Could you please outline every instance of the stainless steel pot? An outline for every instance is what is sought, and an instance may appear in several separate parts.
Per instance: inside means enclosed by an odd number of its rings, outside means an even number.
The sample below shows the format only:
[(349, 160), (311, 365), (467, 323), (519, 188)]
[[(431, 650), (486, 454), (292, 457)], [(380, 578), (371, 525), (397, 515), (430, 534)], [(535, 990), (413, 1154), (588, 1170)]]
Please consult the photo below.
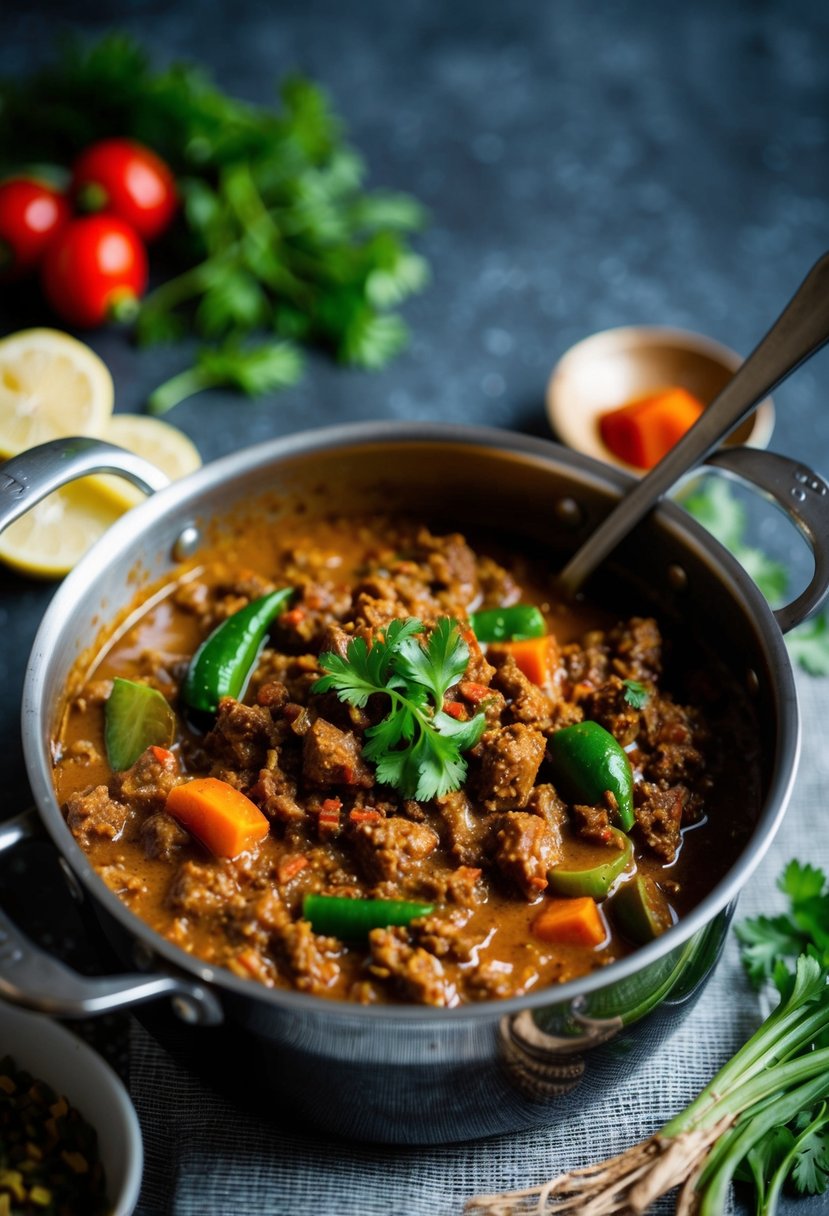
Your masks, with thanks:
[[(258, 986), (193, 958), (139, 922), (99, 878), (66, 827), (53, 790), (50, 743), (73, 668), (92, 647), (103, 623), (126, 609), (135, 595), (135, 571), (155, 583), (197, 552), (204, 531), (261, 501), (278, 527), (279, 503), (302, 493), (311, 512), (353, 501), (356, 510), (408, 508), (450, 526), (488, 525), (530, 539), (557, 569), (632, 483), (625, 474), (547, 442), (506, 431), (378, 422), (308, 432), (232, 455), (157, 493), (118, 522), (59, 588), (38, 631), (27, 674), (21, 718), (26, 765), (37, 809), (0, 828), (0, 850), (44, 827), (55, 844), (70, 888), (83, 900), (130, 973), (93, 979), (75, 974), (28, 941), (0, 912), (0, 996), (58, 1016), (82, 1016), (168, 997), (153, 1027), (169, 1047), (216, 1081), (238, 1078), (244, 1097), (350, 1138), (409, 1143), (461, 1140), (549, 1123), (571, 1101), (583, 1106), (655, 1049), (691, 1007), (716, 963), (737, 897), (775, 836), (792, 788), (800, 744), (794, 680), (781, 630), (790, 628), (821, 603), (829, 590), (829, 491), (814, 472), (779, 456), (737, 449), (717, 454), (712, 462), (750, 478), (783, 505), (815, 551), (815, 575), (808, 591), (776, 617), (738, 563), (677, 506), (665, 502), (621, 545), (608, 564), (606, 579), (645, 608), (694, 629), (747, 690), (756, 710), (765, 769), (762, 807), (750, 840), (736, 863), (695, 910), (655, 943), (583, 979), (523, 997), (448, 1010), (414, 1007), (361, 1007)], [(0, 466), (0, 529), (55, 486), (90, 471), (120, 472), (147, 490), (159, 489), (158, 472), (126, 453), (92, 440), (59, 441)]]

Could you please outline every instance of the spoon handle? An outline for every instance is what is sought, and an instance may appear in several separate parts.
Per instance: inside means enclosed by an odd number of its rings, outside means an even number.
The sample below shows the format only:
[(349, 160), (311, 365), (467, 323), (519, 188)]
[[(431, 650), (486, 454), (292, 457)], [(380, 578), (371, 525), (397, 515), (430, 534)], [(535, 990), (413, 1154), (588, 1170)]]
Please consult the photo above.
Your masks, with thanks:
[(829, 256), (828, 252), (820, 258), (769, 331), (694, 425), (657, 465), (629, 491), (563, 568), (558, 581), (566, 592), (575, 593), (598, 565), (659, 499), (687, 472), (698, 465), (748, 414), (792, 372), (829, 340)]

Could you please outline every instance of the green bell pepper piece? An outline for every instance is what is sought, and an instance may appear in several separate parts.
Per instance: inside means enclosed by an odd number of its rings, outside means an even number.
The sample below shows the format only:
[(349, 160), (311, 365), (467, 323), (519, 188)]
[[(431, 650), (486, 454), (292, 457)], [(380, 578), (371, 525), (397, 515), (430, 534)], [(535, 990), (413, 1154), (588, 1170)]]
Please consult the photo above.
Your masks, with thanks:
[(407, 925), (411, 920), (428, 915), (433, 911), (434, 905), (407, 901), (352, 898), (320, 895), (316, 893), (309, 893), (304, 896), (302, 910), (303, 918), (311, 923), (314, 932), (343, 939), (365, 937), (371, 929), (396, 925)]
[(547, 875), (550, 893), (565, 897), (589, 896), (598, 901), (605, 899), (614, 881), (630, 864), (633, 858), (633, 846), (629, 837), (617, 829), (611, 829), (615, 852), (608, 861), (583, 869), (571, 869), (560, 866), (553, 867)]
[(619, 826), (627, 833), (634, 825), (632, 772), (628, 756), (616, 739), (598, 723), (587, 720), (556, 731), (550, 738), (549, 753), (556, 781), (562, 794), (570, 801), (593, 805), (598, 804), (607, 790), (611, 791), (617, 802)]
[(608, 911), (616, 927), (630, 940), (639, 946), (654, 940), (668, 930), (674, 922), (674, 915), (666, 898), (653, 879), (641, 873), (637, 873), (634, 878), (620, 887), (609, 902)]
[(518, 641), (544, 636), (547, 632), (547, 626), (541, 611), (533, 604), (517, 604), (508, 607), (483, 610), (470, 614), (469, 620), (478, 641), (483, 642)]
[(208, 713), (215, 713), (222, 698), (227, 696), (238, 698), (246, 685), (258, 653), (271, 623), (283, 610), (293, 594), (293, 588), (285, 588), (273, 592), (252, 602), (222, 622), (207, 638), (196, 651), (190, 663), (181, 693), (182, 699), (190, 709)]

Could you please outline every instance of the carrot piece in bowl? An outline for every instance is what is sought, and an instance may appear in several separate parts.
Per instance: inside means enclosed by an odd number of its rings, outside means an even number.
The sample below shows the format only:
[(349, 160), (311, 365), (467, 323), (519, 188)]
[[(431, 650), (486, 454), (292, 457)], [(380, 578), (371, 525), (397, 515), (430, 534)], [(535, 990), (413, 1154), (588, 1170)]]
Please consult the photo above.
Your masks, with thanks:
[(621, 407), (605, 413), (599, 418), (599, 429), (602, 440), (614, 455), (636, 467), (646, 469), (656, 465), (699, 418), (704, 409), (703, 404), (684, 388), (673, 387), (631, 401)]

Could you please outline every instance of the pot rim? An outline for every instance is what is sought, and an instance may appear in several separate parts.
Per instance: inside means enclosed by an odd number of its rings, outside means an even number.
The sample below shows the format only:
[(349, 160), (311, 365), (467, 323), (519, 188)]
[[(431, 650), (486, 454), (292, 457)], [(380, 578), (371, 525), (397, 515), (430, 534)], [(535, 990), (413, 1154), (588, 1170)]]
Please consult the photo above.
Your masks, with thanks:
[(71, 607), (83, 597), (112, 559), (124, 553), (161, 519), (182, 511), (192, 497), (218, 487), (243, 472), (253, 472), (295, 456), (311, 456), (315, 451), (393, 443), (477, 446), (553, 467), (563, 464), (579, 473), (595, 490), (621, 492), (636, 483), (631, 475), (548, 440), (504, 429), (429, 422), (380, 421), (343, 424), (298, 432), (228, 454), (160, 491), (124, 515), (89, 552), (58, 588), (40, 624), (27, 666), (21, 717), (24, 758), (38, 813), (59, 852), (88, 893), (132, 936), (148, 946), (163, 963), (237, 996), (249, 996), (305, 1017), (459, 1023), (484, 1021), (520, 1010), (570, 1003), (633, 976), (690, 939), (736, 899), (768, 850), (783, 818), (794, 783), (800, 751), (800, 725), (794, 677), (782, 634), (763, 595), (732, 555), (675, 503), (663, 500), (654, 511), (672, 538), (699, 557), (714, 561), (729, 590), (756, 623), (770, 662), (777, 726), (769, 787), (755, 827), (736, 861), (706, 897), (660, 938), (583, 977), (506, 999), (492, 999), (445, 1009), (414, 1005), (362, 1005), (279, 988), (268, 988), (198, 960), (149, 927), (107, 886), (70, 833), (54, 794), (50, 750), (46, 743), (51, 723), (45, 720), (45, 687), (50, 655)]

